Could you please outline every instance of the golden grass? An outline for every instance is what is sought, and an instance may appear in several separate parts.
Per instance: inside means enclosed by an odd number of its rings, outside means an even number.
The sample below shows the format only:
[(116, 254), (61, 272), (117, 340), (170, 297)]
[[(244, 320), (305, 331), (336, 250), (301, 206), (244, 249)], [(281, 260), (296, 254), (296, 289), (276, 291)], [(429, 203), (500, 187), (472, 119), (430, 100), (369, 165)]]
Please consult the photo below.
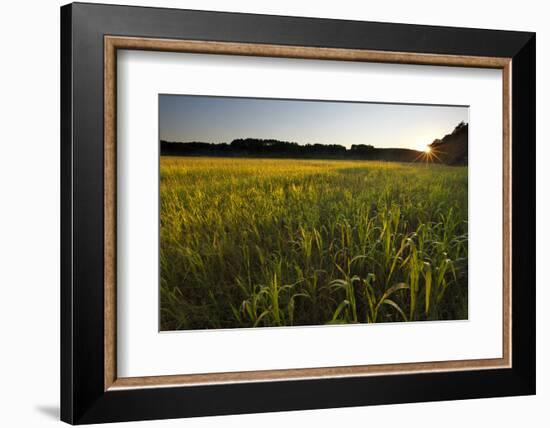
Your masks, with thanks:
[(322, 324), (329, 323), (383, 322), (419, 320), (463, 319), (467, 317), (467, 168), (365, 161), (165, 157), (161, 161), (161, 330)]

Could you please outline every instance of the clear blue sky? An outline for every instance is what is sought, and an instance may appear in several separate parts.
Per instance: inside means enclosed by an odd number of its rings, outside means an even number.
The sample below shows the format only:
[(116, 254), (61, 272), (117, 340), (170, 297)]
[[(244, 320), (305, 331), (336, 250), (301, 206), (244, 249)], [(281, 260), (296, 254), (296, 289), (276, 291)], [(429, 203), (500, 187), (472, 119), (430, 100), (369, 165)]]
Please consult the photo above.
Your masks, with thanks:
[(460, 121), (468, 122), (468, 107), (463, 107), (321, 101), (311, 101), (178, 95), (159, 95), (160, 138), (164, 140), (185, 142), (194, 141), (217, 143), (230, 142), (234, 139), (247, 137), (288, 141), (300, 143), (340, 144), (349, 148), (353, 144), (368, 144), (378, 147), (398, 147), (422, 150), (436, 138), (442, 137), (453, 130)]

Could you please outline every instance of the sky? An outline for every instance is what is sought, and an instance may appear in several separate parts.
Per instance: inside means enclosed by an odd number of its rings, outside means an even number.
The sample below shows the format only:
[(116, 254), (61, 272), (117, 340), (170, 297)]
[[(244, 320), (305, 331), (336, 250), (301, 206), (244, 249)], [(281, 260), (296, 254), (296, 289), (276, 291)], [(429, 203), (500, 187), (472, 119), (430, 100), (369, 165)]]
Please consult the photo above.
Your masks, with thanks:
[(367, 144), (382, 148), (406, 148), (422, 150), (435, 139), (450, 133), (460, 121), (468, 122), (468, 108), (463, 106), (447, 106), (391, 104), (356, 102), (312, 101), (183, 95), (159, 95), (159, 126), (161, 140), (185, 142), (197, 141), (215, 143), (229, 142), (238, 138), (257, 138), (296, 142), (300, 144), (338, 144), (349, 148), (353, 144)]

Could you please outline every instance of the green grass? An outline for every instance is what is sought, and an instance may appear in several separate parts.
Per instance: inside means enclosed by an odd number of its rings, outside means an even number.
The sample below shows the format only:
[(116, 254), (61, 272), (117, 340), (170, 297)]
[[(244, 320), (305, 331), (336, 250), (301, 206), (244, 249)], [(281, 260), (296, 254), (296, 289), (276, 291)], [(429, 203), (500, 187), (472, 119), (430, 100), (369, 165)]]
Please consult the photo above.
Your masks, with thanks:
[(463, 319), (467, 318), (468, 275), (467, 168), (358, 161), (299, 160), (163, 157), (161, 161), (160, 207), (161, 330), (250, 327)]

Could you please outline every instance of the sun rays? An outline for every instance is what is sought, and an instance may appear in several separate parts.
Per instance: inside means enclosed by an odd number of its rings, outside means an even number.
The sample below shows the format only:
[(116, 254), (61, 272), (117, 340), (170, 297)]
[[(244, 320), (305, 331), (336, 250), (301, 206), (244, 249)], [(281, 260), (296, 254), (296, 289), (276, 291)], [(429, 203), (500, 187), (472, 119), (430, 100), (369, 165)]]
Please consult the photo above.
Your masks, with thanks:
[(414, 159), (414, 162), (418, 161), (427, 163), (442, 162), (440, 158), (437, 154), (437, 149), (430, 145), (427, 145), (422, 152), (420, 152), (418, 156)]

